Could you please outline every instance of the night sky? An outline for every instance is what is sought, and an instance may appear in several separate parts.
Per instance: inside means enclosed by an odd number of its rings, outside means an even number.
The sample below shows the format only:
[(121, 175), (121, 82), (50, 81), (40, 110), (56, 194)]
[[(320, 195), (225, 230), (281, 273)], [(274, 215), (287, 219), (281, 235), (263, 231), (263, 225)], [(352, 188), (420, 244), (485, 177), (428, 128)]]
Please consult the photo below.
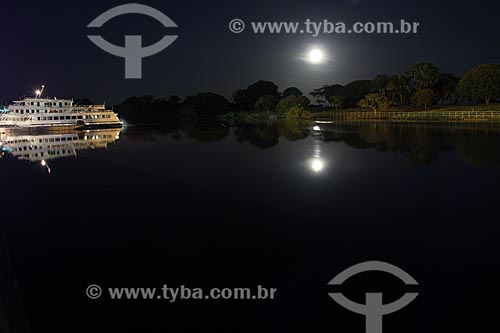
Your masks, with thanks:
[[(380, 74), (404, 73), (412, 63), (431, 62), (445, 72), (450, 72), (459, 76), (476, 64), (497, 62), (500, 57), (500, 26), (498, 22), (500, 4), (499, 0), (457, 1), (332, 0), (324, 1), (183, 1), (146, 0), (138, 2), (154, 7), (169, 16), (179, 27), (166, 29), (154, 19), (140, 15), (125, 15), (111, 20), (97, 31), (87, 28), (88, 23), (103, 12), (128, 1), (106, 1), (100, 0), (68, 1), (45, 0), (41, 1), (3, 0), (0, 4), (0, 100), (10, 100), (31, 92), (39, 85), (46, 84), (46, 94), (61, 97), (88, 97), (97, 102), (118, 103), (128, 96), (151, 94), (161, 96), (194, 94), (198, 92), (211, 91), (230, 97), (233, 91), (245, 87), (258, 80), (271, 80), (278, 84), (281, 91), (290, 86), (297, 86), (306, 93), (325, 84), (345, 84), (356, 79), (371, 79)], [(235, 35), (228, 30), (228, 22), (235, 18), (240, 18), (247, 22), (254, 21), (305, 21), (308, 17), (312, 20), (353, 23), (359, 21), (417, 21), (421, 23), (418, 35), (322, 35), (315, 38), (309, 35), (256, 35), (248, 31)], [(123, 44), (124, 35), (143, 35), (144, 44), (156, 43), (164, 34), (178, 35), (178, 40), (161, 53), (143, 60), (143, 80), (124, 80), (124, 60), (106, 53), (87, 40), (87, 34), (99, 34), (114, 44)], [(312, 45), (318, 45), (327, 51), (331, 59), (328, 63), (314, 66), (299, 59), (302, 53)]]

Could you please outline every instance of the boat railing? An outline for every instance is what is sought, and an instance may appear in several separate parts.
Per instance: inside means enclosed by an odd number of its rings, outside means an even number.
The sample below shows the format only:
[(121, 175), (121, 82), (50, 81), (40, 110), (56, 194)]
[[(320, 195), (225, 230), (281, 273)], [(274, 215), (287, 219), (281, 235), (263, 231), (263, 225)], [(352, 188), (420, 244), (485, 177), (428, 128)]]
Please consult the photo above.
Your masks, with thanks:
[(83, 112), (81, 111), (90, 112), (111, 112), (111, 110), (107, 110), (105, 106), (106, 105), (76, 105), (78, 106), (74, 106), (72, 112)]

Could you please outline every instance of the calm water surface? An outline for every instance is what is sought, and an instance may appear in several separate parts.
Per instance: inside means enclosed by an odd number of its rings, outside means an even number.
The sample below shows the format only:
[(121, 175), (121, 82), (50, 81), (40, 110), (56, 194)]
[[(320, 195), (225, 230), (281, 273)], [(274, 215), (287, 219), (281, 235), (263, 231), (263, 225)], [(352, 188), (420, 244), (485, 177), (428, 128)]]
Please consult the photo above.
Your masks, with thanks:
[[(384, 318), (384, 332), (431, 332), (496, 327), (496, 307), (486, 306), (498, 296), (500, 148), (500, 127), (472, 125), (347, 125), (284, 123), (252, 124), (223, 124), (216, 122), (200, 122), (164, 128), (129, 127), (121, 132), (113, 131), (2, 135), (4, 155), (0, 160), (2, 204), (0, 274), (0, 332), (222, 332), (335, 331), (364, 332), (364, 317), (347, 311), (330, 299), (328, 281), (347, 267), (368, 260), (386, 261), (402, 268), (419, 281), (419, 297), (405, 309)], [(256, 301), (112, 301), (108, 299), (90, 300), (85, 294), (86, 286), (95, 283), (105, 287), (139, 287), (184, 286), (209, 288), (269, 286), (278, 289), (276, 300)], [(396, 279), (379, 275), (371, 286), (354, 279), (343, 291), (353, 299), (363, 303), (365, 292), (383, 290), (388, 300), (396, 300), (408, 289)]]

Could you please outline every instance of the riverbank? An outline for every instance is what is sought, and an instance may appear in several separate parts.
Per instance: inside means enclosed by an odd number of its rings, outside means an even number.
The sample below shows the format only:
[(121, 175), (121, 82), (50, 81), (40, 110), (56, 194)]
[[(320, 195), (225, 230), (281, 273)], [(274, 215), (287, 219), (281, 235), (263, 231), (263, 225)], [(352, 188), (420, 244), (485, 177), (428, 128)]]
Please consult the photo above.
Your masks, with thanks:
[(335, 121), (360, 122), (388, 122), (403, 123), (407, 122), (424, 123), (430, 123), (435, 122), (446, 123), (461, 122), (500, 123), (500, 111), (427, 111), (423, 112), (343, 112), (336, 112), (323, 116), (315, 115), (314, 120), (323, 120), (327, 119)]
[[(308, 115), (307, 120), (320, 121), (367, 122), (418, 123), (500, 123), (500, 104), (493, 104), (487, 105), (483, 104), (481, 105), (460, 105), (440, 106), (426, 109), (422, 109), (413, 107), (391, 107), (389, 110), (381, 112), (375, 112), (360, 108), (338, 111), (323, 109), (319, 111), (316, 109), (310, 109)], [(260, 120), (276, 119), (281, 118), (275, 113), (243, 112), (233, 112), (220, 116), (221, 120), (229, 121), (241, 121), (250, 122)]]

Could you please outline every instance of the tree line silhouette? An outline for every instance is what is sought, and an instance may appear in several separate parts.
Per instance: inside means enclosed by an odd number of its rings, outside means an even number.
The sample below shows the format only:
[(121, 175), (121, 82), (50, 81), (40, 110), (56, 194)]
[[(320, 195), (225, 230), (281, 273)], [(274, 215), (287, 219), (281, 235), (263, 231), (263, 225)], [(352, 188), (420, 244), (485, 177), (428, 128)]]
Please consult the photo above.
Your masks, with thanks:
[(230, 100), (219, 94), (211, 92), (204, 92), (182, 98), (176, 95), (165, 98), (158, 98), (152, 95), (128, 98), (114, 109), (130, 123), (161, 123), (174, 120), (217, 115), (236, 115), (249, 112), (294, 118), (306, 117), (311, 112), (326, 110), (346, 110), (358, 107), (376, 112), (388, 110), (390, 106), (403, 108), (410, 106), (420, 109), (426, 109), (435, 105), (467, 104), (483, 102), (487, 104), (500, 100), (500, 64), (484, 64), (471, 69), (461, 79), (450, 73), (442, 73), (439, 68), (429, 63), (420, 63), (412, 66), (403, 74), (391, 76), (379, 75), (372, 80), (356, 80), (345, 85), (337, 84), (325, 85), (310, 92), (315, 104), (310, 101), (298, 87), (287, 87), (282, 93), (274, 82), (262, 80), (254, 83), (243, 89), (236, 90)]

